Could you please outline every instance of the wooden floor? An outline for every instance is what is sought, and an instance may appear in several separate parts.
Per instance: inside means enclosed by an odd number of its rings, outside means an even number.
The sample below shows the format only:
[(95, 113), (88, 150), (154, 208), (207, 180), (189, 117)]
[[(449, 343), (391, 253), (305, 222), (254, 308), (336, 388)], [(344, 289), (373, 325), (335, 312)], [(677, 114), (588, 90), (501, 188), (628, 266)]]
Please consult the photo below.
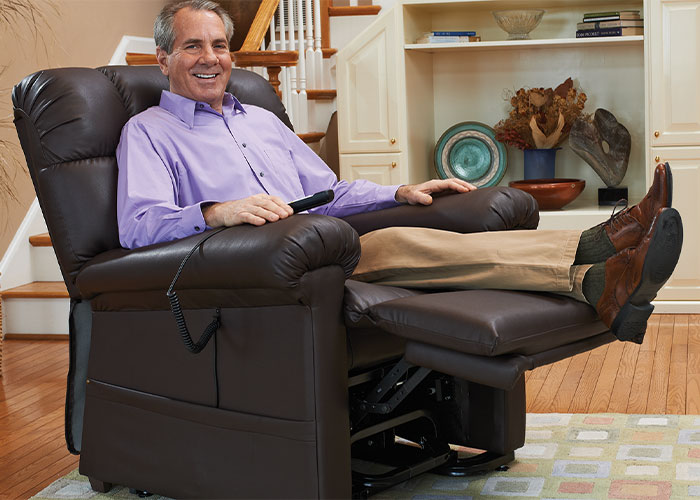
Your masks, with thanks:
[[(651, 318), (645, 342), (641, 345), (617, 342), (557, 363), (527, 373), (527, 411), (532, 412), (589, 413), (597, 412), (668, 414), (700, 414), (700, 315), (655, 315)], [(78, 458), (67, 453), (63, 436), (65, 384), (68, 365), (68, 345), (66, 341), (42, 341), (6, 340), (3, 345), (3, 375), (0, 379), (0, 499), (25, 499), (38, 492), (57, 478), (77, 467)]]

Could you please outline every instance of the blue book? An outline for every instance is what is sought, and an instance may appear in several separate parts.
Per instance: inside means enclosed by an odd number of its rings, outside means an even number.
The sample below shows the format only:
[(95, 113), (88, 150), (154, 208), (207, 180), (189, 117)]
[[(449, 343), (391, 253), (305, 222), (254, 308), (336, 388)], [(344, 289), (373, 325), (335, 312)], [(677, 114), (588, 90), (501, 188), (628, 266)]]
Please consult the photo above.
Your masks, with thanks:
[(476, 36), (476, 32), (474, 31), (432, 31), (432, 35), (435, 36)]

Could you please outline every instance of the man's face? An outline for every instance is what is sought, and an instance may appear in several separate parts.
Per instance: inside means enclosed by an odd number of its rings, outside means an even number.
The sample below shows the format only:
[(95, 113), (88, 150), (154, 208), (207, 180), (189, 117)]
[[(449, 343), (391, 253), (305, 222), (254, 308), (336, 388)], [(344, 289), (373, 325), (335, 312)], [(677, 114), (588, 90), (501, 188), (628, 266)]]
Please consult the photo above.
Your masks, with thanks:
[(174, 17), (174, 29), (176, 35), (171, 55), (158, 46), (156, 53), (161, 70), (170, 79), (170, 92), (198, 101), (206, 102), (214, 109), (221, 112), (224, 93), (231, 74), (232, 63), (223, 22), (215, 12), (204, 10), (195, 11), (189, 8), (178, 10)]

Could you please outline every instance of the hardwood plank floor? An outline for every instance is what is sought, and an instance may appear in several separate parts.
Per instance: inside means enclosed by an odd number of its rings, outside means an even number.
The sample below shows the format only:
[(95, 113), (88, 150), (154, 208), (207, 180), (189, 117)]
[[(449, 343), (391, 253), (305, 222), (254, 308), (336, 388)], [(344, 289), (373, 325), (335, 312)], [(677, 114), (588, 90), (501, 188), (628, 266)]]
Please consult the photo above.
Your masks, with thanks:
[(68, 369), (68, 341), (46, 341), (4, 340), (3, 345), (3, 363), (0, 381), (0, 499), (4, 500), (29, 498), (58, 478), (77, 467), (78, 457), (67, 452), (63, 432), (66, 377)]
[[(644, 344), (613, 343), (559, 362), (538, 368), (526, 374), (527, 412), (585, 413), (598, 412), (700, 414), (700, 315), (652, 315)], [(68, 342), (62, 341), (6, 340), (3, 345), (3, 375), (0, 379), (0, 500), (27, 499), (78, 465), (78, 457), (69, 454), (65, 446), (63, 431), (65, 390), (68, 365)]]

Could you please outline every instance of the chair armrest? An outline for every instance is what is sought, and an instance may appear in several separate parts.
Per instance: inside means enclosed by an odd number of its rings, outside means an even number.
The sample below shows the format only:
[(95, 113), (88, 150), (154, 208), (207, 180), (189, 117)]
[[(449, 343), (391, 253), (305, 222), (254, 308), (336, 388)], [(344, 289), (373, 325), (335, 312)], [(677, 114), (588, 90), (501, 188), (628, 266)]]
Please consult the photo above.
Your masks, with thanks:
[[(178, 280), (176, 289), (203, 290), (270, 289), (287, 290), (299, 288), (299, 282), (306, 272), (326, 266), (336, 265), (341, 267), (346, 277), (350, 276), (359, 259), (360, 253), (359, 240), (355, 231), (342, 220), (320, 215), (304, 214), (258, 227), (245, 225), (228, 228), (205, 242), (191, 257)], [(159, 291), (165, 294), (183, 258), (203, 236), (197, 235), (175, 241), (158, 244), (132, 250), (118, 249), (100, 254), (84, 267), (76, 279), (82, 298), (90, 299), (100, 294)]]
[(535, 229), (539, 222), (539, 209), (536, 201), (530, 194), (518, 189), (500, 186), (480, 189), (472, 192), (434, 197), (433, 203), (428, 206), (403, 205), (386, 209), (349, 216), (344, 218), (360, 235), (381, 228), (395, 226), (428, 227), (463, 233), (517, 229)]

